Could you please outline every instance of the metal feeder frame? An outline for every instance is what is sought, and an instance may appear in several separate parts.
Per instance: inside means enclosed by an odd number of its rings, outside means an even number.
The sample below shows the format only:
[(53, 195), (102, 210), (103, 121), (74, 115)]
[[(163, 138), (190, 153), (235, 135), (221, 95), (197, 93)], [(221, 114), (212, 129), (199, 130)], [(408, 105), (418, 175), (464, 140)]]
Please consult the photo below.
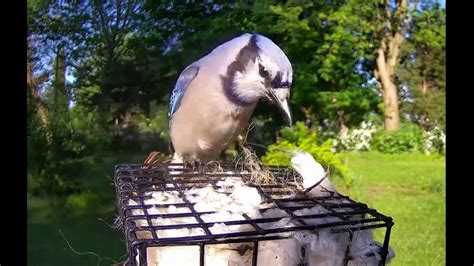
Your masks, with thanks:
[[(205, 245), (233, 243), (253, 243), (252, 256), (252, 265), (256, 266), (258, 258), (258, 245), (260, 241), (286, 239), (283, 233), (302, 231), (316, 232), (322, 229), (330, 229), (332, 233), (348, 233), (351, 242), (354, 231), (381, 228), (386, 228), (384, 240), (379, 252), (381, 258), (380, 265), (385, 265), (389, 244), (391, 229), (394, 224), (392, 218), (382, 214), (362, 203), (357, 202), (339, 193), (332, 193), (326, 197), (311, 197), (301, 194), (294, 196), (296, 182), (284, 182), (291, 176), (299, 175), (292, 169), (274, 166), (268, 168), (276, 178), (283, 180), (281, 183), (266, 185), (250, 183), (250, 173), (243, 173), (237, 170), (235, 166), (225, 165), (221, 167), (223, 171), (215, 172), (208, 172), (205, 167), (188, 167), (182, 164), (159, 163), (154, 165), (134, 164), (120, 164), (115, 166), (114, 180), (119, 214), (117, 225), (123, 232), (129, 257), (123, 265), (137, 265), (136, 256), (139, 255), (139, 265), (147, 265), (146, 249), (150, 247), (194, 245), (198, 245), (200, 253), (199, 265), (203, 266), (205, 257)], [(261, 228), (259, 224), (279, 221), (285, 217), (253, 219), (244, 214), (245, 220), (232, 221), (204, 222), (199, 215), (212, 213), (214, 212), (197, 212), (194, 208), (194, 203), (188, 201), (184, 193), (187, 189), (204, 187), (210, 184), (216, 190), (220, 188), (217, 183), (228, 177), (240, 177), (248, 185), (256, 188), (265, 201), (269, 203), (273, 202), (299, 225), (290, 227), (271, 229)], [(155, 191), (177, 191), (183, 203), (145, 205), (144, 200), (151, 197), (143, 194)], [(206, 235), (166, 238), (158, 237), (156, 231), (182, 228), (201, 228)], [(208, 229), (216, 223), (223, 223), (227, 225), (238, 225), (247, 224), (253, 227), (254, 231), (237, 232), (214, 234)], [(194, 217), (198, 223), (188, 224), (166, 225), (153, 225), (152, 219), (163, 218)], [(184, 213), (162, 214), (149, 214), (147, 209), (153, 207), (166, 208), (172, 205), (179, 207), (187, 207), (192, 212)], [(305, 208), (310, 208), (317, 205), (324, 207), (329, 212), (310, 215), (296, 215), (294, 211)], [(303, 219), (326, 218), (337, 217), (341, 221), (310, 225)], [(150, 232), (151, 239), (139, 239), (136, 232)], [(350, 259), (350, 243), (349, 242), (344, 260), (345, 266)], [(134, 220), (147, 220), (147, 226), (137, 226)], [(143, 215), (132, 215), (132, 209), (139, 209), (143, 210)], [(172, 174), (170, 167), (181, 172), (178, 174)], [(139, 205), (128, 205), (130, 199), (135, 201)], [(260, 209), (261, 212), (271, 208)], [(367, 256), (374, 256), (373, 252)], [(235, 172), (230, 174), (226, 171)]]

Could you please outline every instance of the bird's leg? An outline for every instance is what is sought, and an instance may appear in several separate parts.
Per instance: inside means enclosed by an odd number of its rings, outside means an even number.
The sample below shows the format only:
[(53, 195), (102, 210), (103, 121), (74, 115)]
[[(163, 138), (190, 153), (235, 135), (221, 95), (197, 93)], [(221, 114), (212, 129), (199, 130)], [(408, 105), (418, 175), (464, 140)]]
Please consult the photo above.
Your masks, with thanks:
[(184, 164), (185, 168), (190, 168), (195, 171), (198, 170), (198, 171), (201, 170), (201, 163), (199, 159), (186, 159), (185, 161), (184, 159)]
[(193, 163), (194, 163), (193, 169), (198, 170), (196, 171), (201, 172), (201, 161), (198, 159), (194, 159)]

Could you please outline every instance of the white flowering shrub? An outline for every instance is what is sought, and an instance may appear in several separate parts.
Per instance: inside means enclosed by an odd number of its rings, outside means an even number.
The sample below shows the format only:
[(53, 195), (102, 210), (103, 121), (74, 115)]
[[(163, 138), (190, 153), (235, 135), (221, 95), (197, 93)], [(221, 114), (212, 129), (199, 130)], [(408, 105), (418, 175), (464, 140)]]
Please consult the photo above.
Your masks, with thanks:
[(361, 127), (350, 130), (347, 132), (340, 133), (337, 138), (333, 140), (333, 148), (340, 150), (359, 151), (363, 151), (370, 150), (370, 146), (374, 133), (378, 130), (377, 126), (370, 121), (366, 122), (364, 121), (359, 125)]
[(440, 127), (436, 126), (434, 128), (429, 131), (426, 131), (423, 135), (423, 149), (425, 153), (425, 154), (429, 154), (436, 153), (444, 154), (446, 150), (446, 136), (442, 129)]

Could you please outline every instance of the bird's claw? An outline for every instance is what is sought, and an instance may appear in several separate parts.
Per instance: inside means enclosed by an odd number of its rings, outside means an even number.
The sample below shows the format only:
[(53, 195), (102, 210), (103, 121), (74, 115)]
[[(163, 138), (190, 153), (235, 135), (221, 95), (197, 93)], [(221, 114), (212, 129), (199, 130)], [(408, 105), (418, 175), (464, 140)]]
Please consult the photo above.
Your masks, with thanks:
[(187, 168), (189, 168), (193, 170), (194, 171), (200, 171), (201, 169), (201, 163), (199, 159), (192, 159), (194, 160), (190, 160), (186, 161), (185, 166)]

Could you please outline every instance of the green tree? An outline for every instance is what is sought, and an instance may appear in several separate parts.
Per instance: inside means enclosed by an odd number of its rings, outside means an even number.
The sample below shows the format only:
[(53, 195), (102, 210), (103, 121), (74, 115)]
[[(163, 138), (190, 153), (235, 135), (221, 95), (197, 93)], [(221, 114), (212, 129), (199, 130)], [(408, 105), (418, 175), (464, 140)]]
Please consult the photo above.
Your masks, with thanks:
[(416, 14), (413, 21), (413, 26), (409, 32), (410, 37), (402, 48), (402, 62), (399, 71), (399, 83), (408, 87), (408, 92), (407, 99), (403, 104), (404, 109), (409, 113), (413, 115), (425, 129), (434, 125), (440, 125), (443, 129), (445, 125), (446, 97), (446, 88), (445, 84), (446, 68), (445, 69), (446, 59), (445, 51), (446, 43), (446, 10), (442, 8), (438, 3), (428, 3), (422, 6), (422, 11)]
[(373, 87), (366, 83), (371, 71), (370, 58), (370, 44), (367, 39), (370, 28), (366, 28), (366, 21), (359, 19), (371, 11), (369, 5), (358, 6), (354, 1), (345, 2), (341, 1), (306, 1), (301, 5), (301, 1), (288, 1), (287, 3), (272, 5), (270, 9), (276, 18), (276, 22), (267, 24), (271, 27), (268, 32), (282, 36), (281, 42), (288, 52), (295, 65), (295, 85), (293, 99), (297, 106), (305, 107), (318, 118), (319, 124), (343, 130), (355, 124), (359, 124), (367, 112), (376, 109), (378, 98)]
[(56, 110), (67, 110), (69, 102), (68, 100), (66, 88), (66, 78), (65, 80), (66, 72), (66, 65), (64, 56), (64, 52), (63, 48), (59, 47), (58, 48), (56, 56), (53, 67), (53, 81), (52, 85), (53, 95), (53, 108)]
[[(293, 63), (295, 75), (292, 100), (298, 108), (295, 112), (296, 119), (305, 119), (307, 114), (314, 114), (321, 125), (327, 119), (336, 122), (335, 129), (360, 123), (365, 113), (376, 108), (379, 96), (375, 93), (373, 86), (364, 86), (372, 70), (368, 60), (364, 60), (365, 55), (369, 56), (369, 45), (364, 41), (369, 31), (358, 17), (371, 8), (367, 5), (361, 10), (355, 8), (355, 3), (349, 5), (342, 1), (288, 1), (284, 3), (276, 1), (260, 1), (217, 4), (211, 2), (201, 3), (188, 7), (183, 3), (173, 2), (147, 1), (145, 6), (149, 19), (147, 23), (151, 25), (166, 25), (161, 28), (152, 28), (147, 35), (150, 43), (165, 43), (162, 49), (167, 51), (167, 58), (173, 58), (174, 79), (185, 66), (211, 50), (215, 46), (243, 32), (257, 32), (268, 36), (281, 46)], [(346, 27), (352, 24), (357, 24), (351, 28)], [(264, 107), (259, 110), (267, 111)], [(342, 121), (338, 126), (338, 121)]]
[[(57, 66), (57, 62), (52, 62), (59, 58), (65, 58), (58, 62), (65, 62), (65, 69), (76, 76), (76, 82), (71, 85), (73, 95), (74, 89), (92, 84), (99, 85), (102, 89), (100, 94), (95, 96), (94, 104), (98, 104), (104, 112), (115, 111), (119, 112), (124, 110), (119, 103), (124, 102), (122, 98), (129, 98), (131, 103), (139, 97), (135, 96), (140, 92), (135, 83), (130, 84), (136, 74), (130, 56), (131, 52), (126, 43), (127, 39), (137, 30), (141, 15), (140, 9), (142, 2), (138, 0), (122, 1), (94, 1), (31, 1), (30, 8), (31, 17), (29, 27), (30, 35), (39, 43), (37, 53), (42, 57), (46, 67)], [(56, 80), (56, 85), (63, 82)], [(60, 55), (57, 47), (61, 48)]]
[(409, 2), (408, 0), (398, 0), (392, 1), (387, 0), (383, 1), (377, 1), (378, 5), (375, 9), (375, 16), (371, 21), (373, 25), (375, 37), (379, 42), (375, 51), (376, 61), (374, 73), (378, 86), (382, 95), (384, 107), (385, 127), (386, 131), (394, 131), (398, 130), (400, 122), (399, 104), (400, 102), (398, 87), (396, 83), (396, 71), (400, 62), (401, 54), (401, 47), (405, 41), (408, 30), (412, 24), (413, 14), (417, 9), (418, 1)]

